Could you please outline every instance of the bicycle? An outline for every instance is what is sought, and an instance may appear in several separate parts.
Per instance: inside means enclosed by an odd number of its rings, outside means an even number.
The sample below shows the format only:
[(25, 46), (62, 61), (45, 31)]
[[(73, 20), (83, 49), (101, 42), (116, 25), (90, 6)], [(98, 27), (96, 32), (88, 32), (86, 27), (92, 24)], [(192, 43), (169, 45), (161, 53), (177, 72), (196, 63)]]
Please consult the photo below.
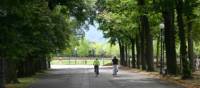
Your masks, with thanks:
[(97, 78), (99, 74), (99, 67), (100, 66), (96, 65), (94, 67), (94, 71)]
[(117, 76), (118, 69), (117, 65), (113, 65), (113, 76)]

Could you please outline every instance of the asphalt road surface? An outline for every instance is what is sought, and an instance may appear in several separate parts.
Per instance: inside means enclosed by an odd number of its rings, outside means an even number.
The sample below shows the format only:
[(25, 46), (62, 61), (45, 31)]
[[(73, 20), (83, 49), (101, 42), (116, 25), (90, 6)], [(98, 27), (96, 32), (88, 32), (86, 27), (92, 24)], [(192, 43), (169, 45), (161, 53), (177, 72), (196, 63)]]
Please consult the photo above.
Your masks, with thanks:
[(53, 65), (52, 68), (52, 70), (48, 71), (48, 74), (40, 79), (40, 80), (33, 84), (28, 87), (29, 88), (183, 88), (183, 87), (175, 85), (175, 84), (168, 83), (164, 81), (161, 81), (157, 79), (152, 78), (146, 75), (144, 75), (137, 73), (133, 73), (123, 70), (119, 70), (118, 75), (117, 77), (113, 77), (112, 74), (112, 67), (100, 67), (100, 73), (99, 77), (95, 77), (93, 66), (72, 66)]

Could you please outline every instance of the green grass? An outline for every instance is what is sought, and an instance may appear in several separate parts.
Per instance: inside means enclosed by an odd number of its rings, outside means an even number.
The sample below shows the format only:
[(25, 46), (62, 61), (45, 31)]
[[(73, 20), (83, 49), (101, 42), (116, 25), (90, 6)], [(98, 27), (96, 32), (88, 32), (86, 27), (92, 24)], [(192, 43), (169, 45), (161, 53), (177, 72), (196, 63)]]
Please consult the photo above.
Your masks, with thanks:
[[(93, 65), (93, 61), (95, 60), (52, 60), (51, 63), (53, 65)], [(110, 64), (111, 62), (111, 60), (100, 60), (100, 64), (103, 65)]]
[(38, 73), (37, 75), (30, 77), (22, 78), (18, 78), (18, 79), (20, 83), (16, 84), (6, 84), (6, 88), (26, 88), (30, 85), (37, 81), (38, 81), (38, 76), (40, 76), (44, 74), (45, 73)]

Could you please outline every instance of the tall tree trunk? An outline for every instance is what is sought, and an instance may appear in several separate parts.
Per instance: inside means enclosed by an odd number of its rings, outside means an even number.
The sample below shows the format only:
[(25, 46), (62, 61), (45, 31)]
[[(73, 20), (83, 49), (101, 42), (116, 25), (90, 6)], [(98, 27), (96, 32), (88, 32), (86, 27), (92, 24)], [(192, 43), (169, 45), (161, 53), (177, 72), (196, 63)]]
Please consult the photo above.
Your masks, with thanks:
[(24, 67), (24, 73), (25, 71), (24, 76), (27, 77), (28, 77), (30, 72), (29, 62), (30, 64), (29, 59), (31, 57), (27, 57), (25, 58)]
[(127, 48), (128, 46), (127, 50), (127, 54), (128, 62), (128, 67), (131, 67), (131, 63), (130, 52), (130, 48), (127, 43)]
[(125, 60), (124, 55), (125, 57), (124, 52), (124, 46), (121, 40), (117, 40), (119, 41), (120, 55), (120, 64), (123, 65), (124, 65), (124, 58)]
[(128, 47), (128, 66), (131, 67), (131, 62), (130, 51), (130, 47)]
[(47, 70), (48, 68), (48, 64), (47, 61), (48, 63), (47, 56), (44, 56), (43, 59), (43, 70)]
[[(144, 27), (145, 29), (144, 25), (145, 26), (143, 21), (143, 17), (145, 16), (141, 15), (140, 15), (139, 19), (140, 17), (140, 30), (141, 28), (140, 33), (141, 48), (141, 58), (142, 70), (146, 70), (146, 57), (145, 59), (146, 55), (145, 44), (145, 31)], [(143, 7), (145, 5), (145, 1), (143, 0), (138, 0), (138, 5), (139, 7)], [(140, 12), (143, 13), (144, 13), (143, 10), (143, 8), (139, 8), (141, 9)]]
[(3, 57), (0, 56), (0, 88), (5, 88), (5, 80), (4, 67), (4, 61)]
[(35, 75), (34, 62), (35, 64), (34, 59), (34, 57), (31, 57), (29, 60), (30, 64), (29, 67), (31, 68), (30, 72), (30, 76)]
[[(140, 11), (142, 14), (140, 17), (142, 33), (141, 37), (142, 39), (142, 45), (143, 43), (142, 48), (143, 46), (144, 50), (142, 50), (142, 53), (145, 55), (142, 59), (144, 58), (146, 63), (145, 64), (147, 64), (147, 71), (154, 71), (153, 58), (153, 46), (152, 35), (151, 35), (149, 23), (148, 18), (146, 15), (142, 15), (144, 14), (148, 14), (146, 9), (144, 8), (145, 6), (145, 0), (138, 0), (138, 6), (140, 6), (141, 11)], [(143, 70), (146, 69), (146, 65), (144, 65), (144, 62), (143, 60), (142, 64), (143, 62), (143, 67), (142, 65)]]
[(176, 56), (175, 41), (175, 36), (174, 21), (174, 13), (173, 0), (165, 0), (164, 4), (166, 5), (163, 7), (163, 11), (162, 14), (164, 19), (165, 29), (165, 37), (166, 55), (167, 69), (167, 73), (169, 74), (176, 75), (177, 73), (177, 65)]
[(141, 58), (142, 70), (146, 70), (146, 65), (145, 52), (145, 45), (144, 41), (145, 43), (144, 36), (144, 31), (145, 30), (141, 29), (141, 34), (140, 32), (141, 38), (141, 48), (140, 46), (141, 50)]
[(51, 63), (50, 58), (49, 56), (48, 63), (48, 69), (52, 68), (51, 67)]
[(125, 55), (125, 66), (128, 66), (128, 58), (129, 60), (128, 55), (128, 47), (126, 43), (125, 44), (125, 49), (124, 47)]
[(190, 78), (192, 77), (191, 70), (189, 65), (189, 61), (187, 59), (187, 53), (186, 48), (187, 48), (186, 44), (186, 40), (184, 27), (183, 14), (183, 1), (181, 0), (177, 0), (176, 4), (177, 14), (177, 18), (179, 31), (180, 45), (180, 58), (182, 61), (183, 62), (182, 67), (183, 67), (182, 72), (183, 72), (182, 74), (182, 78), (185, 79)]
[(147, 63), (147, 71), (154, 71), (154, 66), (153, 51), (153, 41), (152, 36), (150, 30), (149, 23), (148, 19), (146, 15), (145, 14), (143, 19), (144, 23), (144, 26), (143, 26), (145, 30), (145, 39), (146, 39), (145, 43), (145, 47), (146, 53), (145, 51), (146, 56), (145, 54), (146, 58), (145, 56)]
[(159, 56), (160, 44), (160, 35), (161, 37), (160, 33), (157, 40), (157, 44), (156, 48), (157, 46), (156, 55), (156, 67), (160, 66), (159, 65)]
[(47, 59), (47, 69), (50, 69), (51, 68), (50, 59), (52, 57), (48, 56)]
[(24, 77), (24, 65), (22, 64), (24, 64), (23, 60), (19, 60), (19, 64), (17, 64), (18, 72), (17, 73), (18, 77)]
[(41, 72), (41, 61), (39, 57), (37, 56), (36, 55), (35, 62), (35, 71), (37, 72)]
[(122, 62), (124, 66), (126, 66), (126, 62), (125, 53), (125, 46), (123, 42), (122, 44)]
[(26, 70), (27, 68), (26, 72), (27, 70), (27, 75), (25, 76), (31, 76), (35, 74), (34, 63), (34, 56), (30, 55), (27, 55), (29, 56), (25, 59), (27, 59), (26, 64)]
[(6, 72), (5, 70), (6, 74), (6, 83), (19, 83), (18, 79), (17, 78), (17, 72), (16, 61), (12, 59), (6, 59), (6, 63), (5, 61), (6, 65)]
[(190, 67), (194, 72), (194, 63), (193, 65), (194, 61), (194, 57), (193, 44), (192, 31), (192, 23), (191, 18), (189, 15), (187, 18), (188, 25), (187, 23), (188, 29), (188, 37), (187, 35), (188, 39), (188, 55), (190, 62)]
[(138, 34), (136, 36), (136, 44), (137, 58), (137, 68), (140, 69), (141, 61), (141, 47), (140, 40)]
[(31, 64), (30, 59), (30, 57), (29, 57), (27, 58), (26, 59), (25, 65), (26, 73), (26, 77), (32, 76), (31, 75), (31, 71), (32, 69), (30, 65)]
[(38, 57), (38, 71), (41, 72), (42, 72), (42, 59), (39, 55)]
[(131, 41), (132, 47), (131, 45), (132, 49), (131, 47), (132, 51), (131, 49), (132, 53), (132, 58), (131, 65), (132, 63), (132, 68), (136, 68), (136, 64), (135, 55), (135, 40), (133, 39), (131, 39)]

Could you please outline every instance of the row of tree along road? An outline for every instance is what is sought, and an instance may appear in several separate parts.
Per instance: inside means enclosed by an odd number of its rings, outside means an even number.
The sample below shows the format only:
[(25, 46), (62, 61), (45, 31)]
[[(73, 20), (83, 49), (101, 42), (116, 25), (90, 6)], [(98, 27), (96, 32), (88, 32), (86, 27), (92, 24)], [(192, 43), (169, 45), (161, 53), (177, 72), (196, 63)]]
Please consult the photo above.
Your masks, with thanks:
[[(155, 69), (153, 55), (154, 57), (154, 50), (157, 57), (158, 65), (161, 69), (161, 74), (165, 64), (166, 67), (166, 72), (170, 75), (176, 75), (181, 74), (183, 79), (192, 78), (192, 72), (194, 71), (194, 67), (193, 63), (195, 53), (198, 54), (198, 51), (194, 53), (194, 40), (198, 48), (199, 38), (199, 22), (198, 24), (199, 18), (199, 0), (115, 0), (117, 1), (111, 0), (97, 0), (97, 19), (100, 25), (99, 29), (103, 31), (105, 37), (110, 38), (110, 42), (113, 44), (117, 43), (119, 44), (121, 65), (128, 66), (149, 71), (154, 71)], [(128, 53), (131, 49), (132, 53), (132, 60), (130, 61)], [(153, 44), (153, 41), (157, 41), (157, 44)], [(179, 55), (180, 59), (176, 57)], [(162, 58), (159, 60), (160, 56)], [(177, 63), (180, 62), (181, 64)]]
[(64, 50), (65, 48), (70, 46), (70, 40), (73, 39), (76, 33), (73, 29), (77, 29), (89, 18), (85, 16), (92, 16), (87, 12), (89, 8), (85, 1), (79, 0), (21, 0), (1, 0), (0, 7), (0, 66), (0, 88), (4, 88), (6, 83), (19, 83), (17, 77), (26, 77), (31, 76), (37, 73), (47, 69), (50, 67), (50, 60), (56, 51), (60, 50)]
[[(48, 69), (50, 65), (50, 59), (57, 51), (61, 51), (71, 47), (77, 39), (76, 34), (77, 30), (83, 28), (87, 29), (89, 24), (94, 24), (95, 19), (99, 24), (99, 29), (104, 32), (104, 37), (109, 38), (111, 44), (119, 43), (119, 48), (121, 65), (128, 66), (149, 71), (154, 71), (155, 69), (153, 58), (155, 49), (153, 47), (156, 47), (157, 62), (160, 61), (161, 74), (164, 66), (164, 60), (166, 60), (166, 73), (173, 75), (181, 74), (183, 79), (192, 78), (192, 73), (194, 69), (193, 61), (194, 57), (194, 52), (199, 54), (199, 28), (200, 24), (198, 23), (200, 14), (199, 9), (200, 0), (31, 0), (1, 0), (0, 7), (0, 88), (4, 88), (5, 83), (18, 83), (17, 78), (31, 76), (38, 72)], [(129, 59), (128, 51), (132, 51), (131, 59)], [(180, 56), (180, 60), (181, 64), (178, 64), (177, 60), (177, 56)], [(157, 41), (157, 46), (154, 46), (153, 40)], [(163, 23), (160, 29), (159, 27), (159, 23)], [(158, 60), (159, 56), (163, 58)]]

